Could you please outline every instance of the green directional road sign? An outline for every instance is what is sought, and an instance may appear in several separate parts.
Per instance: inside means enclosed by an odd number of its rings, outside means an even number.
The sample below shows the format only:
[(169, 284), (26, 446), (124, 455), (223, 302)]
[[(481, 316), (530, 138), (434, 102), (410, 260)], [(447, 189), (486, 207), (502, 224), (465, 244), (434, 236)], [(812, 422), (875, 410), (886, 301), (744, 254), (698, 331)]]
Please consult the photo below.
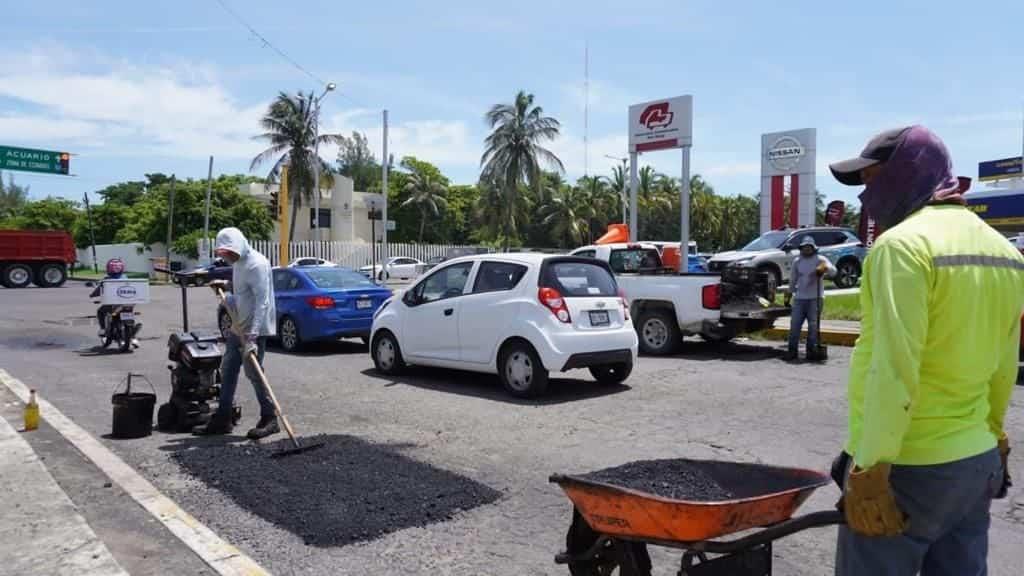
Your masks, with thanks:
[(70, 154), (62, 152), (4, 146), (0, 145), (0, 170), (8, 170), (34, 172), (65, 175), (69, 173)]

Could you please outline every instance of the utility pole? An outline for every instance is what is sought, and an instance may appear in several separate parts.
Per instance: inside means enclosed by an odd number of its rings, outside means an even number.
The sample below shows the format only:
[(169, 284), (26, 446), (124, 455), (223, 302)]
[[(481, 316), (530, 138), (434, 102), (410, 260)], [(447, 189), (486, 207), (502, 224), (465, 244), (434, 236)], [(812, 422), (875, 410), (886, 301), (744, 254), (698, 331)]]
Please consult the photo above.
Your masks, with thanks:
[(202, 262), (206, 264), (210, 259), (209, 232), (209, 223), (212, 187), (212, 170), (214, 157), (211, 155), (209, 159), (208, 178), (205, 201), (204, 230), (202, 245), (204, 249), (200, 257)]
[(91, 248), (94, 272), (98, 274), (98, 265), (96, 251), (96, 242), (91, 217), (91, 210), (87, 191), (84, 195), (84, 202), (87, 213), (87, 219), (89, 230), (91, 244)]
[(388, 145), (388, 112), (385, 108), (383, 111), (383, 143), (382, 166), (382, 193), (383, 197), (382, 218), (383, 222), (382, 241), (382, 261), (386, 261), (389, 255), (388, 248), (388, 232), (387, 228), (388, 218), (388, 172), (389, 168)]
[(320, 160), (318, 154), (319, 121), (320, 105), (322, 99), (326, 96), (328, 92), (333, 91), (336, 87), (336, 83), (327, 83), (323, 92), (314, 102), (313, 135), (314, 146), (312, 164), (313, 162), (314, 186), (314, 216), (313, 220), (314, 232), (314, 239), (316, 242), (315, 257), (320, 257), (320, 244), (321, 240), (320, 223), (320, 189), (319, 185), (320, 165)]
[(167, 266), (169, 270), (171, 266), (171, 247), (172, 241), (173, 219), (175, 188), (175, 176), (172, 174), (170, 183), (169, 196), (168, 221), (166, 251)]

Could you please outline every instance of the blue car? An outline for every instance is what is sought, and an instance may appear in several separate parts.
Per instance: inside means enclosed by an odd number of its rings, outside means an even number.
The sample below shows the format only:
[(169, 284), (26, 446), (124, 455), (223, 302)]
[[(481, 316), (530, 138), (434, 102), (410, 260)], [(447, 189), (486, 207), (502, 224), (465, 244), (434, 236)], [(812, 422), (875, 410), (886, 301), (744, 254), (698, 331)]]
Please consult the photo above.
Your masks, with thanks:
[[(393, 294), (390, 289), (378, 286), (363, 275), (350, 269), (339, 267), (290, 267), (273, 269), (278, 338), (283, 349), (290, 352), (300, 349), (304, 343), (345, 338), (360, 338), (368, 342), (374, 313)], [(223, 331), (227, 311), (221, 310), (219, 314)]]

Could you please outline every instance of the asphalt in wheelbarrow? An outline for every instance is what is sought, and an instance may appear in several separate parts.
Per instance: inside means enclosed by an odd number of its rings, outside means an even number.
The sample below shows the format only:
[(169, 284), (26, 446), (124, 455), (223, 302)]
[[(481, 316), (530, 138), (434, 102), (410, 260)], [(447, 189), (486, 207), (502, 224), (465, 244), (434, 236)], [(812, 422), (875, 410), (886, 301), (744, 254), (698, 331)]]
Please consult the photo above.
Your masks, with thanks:
[(659, 459), (638, 461), (574, 476), (581, 480), (606, 484), (668, 499), (696, 502), (717, 502), (753, 498), (805, 487), (808, 479), (793, 474), (785, 469), (756, 464), (716, 461), (681, 459)]

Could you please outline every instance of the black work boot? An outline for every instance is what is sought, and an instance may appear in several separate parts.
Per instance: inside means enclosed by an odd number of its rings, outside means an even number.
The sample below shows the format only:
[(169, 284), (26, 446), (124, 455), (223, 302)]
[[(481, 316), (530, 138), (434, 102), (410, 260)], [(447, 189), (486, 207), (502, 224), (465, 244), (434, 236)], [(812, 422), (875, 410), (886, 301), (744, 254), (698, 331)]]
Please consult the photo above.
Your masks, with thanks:
[(268, 417), (261, 417), (255, 428), (248, 431), (247, 436), (249, 439), (258, 440), (280, 432), (280, 430), (276, 416), (270, 416)]
[(798, 360), (798, 353), (792, 350), (788, 350), (782, 357), (783, 361), (790, 362), (794, 362)]
[(194, 427), (191, 432), (195, 435), (223, 435), (230, 434), (233, 429), (233, 424), (230, 416), (226, 417), (221, 416), (220, 413), (216, 413), (208, 422), (207, 424)]

